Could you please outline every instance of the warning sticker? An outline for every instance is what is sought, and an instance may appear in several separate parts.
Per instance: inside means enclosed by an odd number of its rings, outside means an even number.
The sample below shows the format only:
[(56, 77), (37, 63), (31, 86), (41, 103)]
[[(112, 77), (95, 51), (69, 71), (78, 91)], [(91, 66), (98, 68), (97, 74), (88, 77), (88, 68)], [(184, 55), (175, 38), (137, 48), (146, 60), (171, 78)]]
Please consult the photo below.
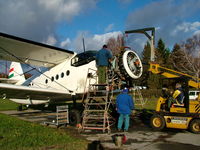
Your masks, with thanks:
[(171, 120), (172, 123), (179, 124), (186, 124), (187, 122), (187, 118), (179, 117), (172, 117)]

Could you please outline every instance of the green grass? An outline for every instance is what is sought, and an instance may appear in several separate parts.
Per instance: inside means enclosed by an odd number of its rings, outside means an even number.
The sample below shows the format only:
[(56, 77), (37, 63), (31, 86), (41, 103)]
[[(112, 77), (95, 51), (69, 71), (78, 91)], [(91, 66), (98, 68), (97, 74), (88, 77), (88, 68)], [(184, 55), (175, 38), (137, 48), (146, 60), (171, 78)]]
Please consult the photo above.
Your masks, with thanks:
[[(0, 114), (0, 150), (44, 150), (48, 149), (59, 150), (83, 150), (87, 149), (88, 141), (84, 140), (80, 138), (75, 138), (73, 135), (72, 137), (70, 132), (67, 133), (67, 131), (62, 129), (56, 129), (32, 123), (18, 119), (17, 118), (2, 114)], [(6, 100), (0, 99), (0, 111), (12, 110), (16, 110), (19, 105), (9, 100), (5, 99)]]
[(0, 122), (0, 149), (3, 150), (27, 150), (54, 149), (79, 150), (83, 150), (87, 149), (87, 144), (89, 143), (85, 140), (78, 138), (73, 137), (66, 133), (66, 131), (62, 129), (56, 129), (48, 127), (43, 126), (36, 124), (20, 120), (16, 118), (12, 117), (2, 114), (0, 114), (1, 121)]
[(17, 104), (7, 99), (0, 99), (0, 111), (11, 110), (16, 110), (19, 104)]
[(158, 98), (156, 98), (152, 97), (152, 98), (146, 100), (146, 102), (143, 106), (143, 108), (141, 105), (137, 105), (138, 101), (135, 105), (136, 109), (142, 109), (155, 110), (156, 106), (156, 105)]

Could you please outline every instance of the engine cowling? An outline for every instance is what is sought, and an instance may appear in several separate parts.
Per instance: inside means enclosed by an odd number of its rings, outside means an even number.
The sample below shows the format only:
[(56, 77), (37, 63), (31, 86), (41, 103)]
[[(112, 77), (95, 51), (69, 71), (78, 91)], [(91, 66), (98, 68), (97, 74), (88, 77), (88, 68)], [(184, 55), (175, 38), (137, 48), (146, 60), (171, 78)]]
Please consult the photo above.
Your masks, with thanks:
[(124, 48), (126, 49), (121, 53), (119, 57), (119, 61), (117, 62), (119, 62), (118, 67), (119, 65), (119, 70), (122, 76), (127, 79), (128, 78), (137, 79), (141, 77), (143, 70), (142, 62), (141, 61), (139, 57), (136, 52), (135, 52), (132, 50), (128, 48)]

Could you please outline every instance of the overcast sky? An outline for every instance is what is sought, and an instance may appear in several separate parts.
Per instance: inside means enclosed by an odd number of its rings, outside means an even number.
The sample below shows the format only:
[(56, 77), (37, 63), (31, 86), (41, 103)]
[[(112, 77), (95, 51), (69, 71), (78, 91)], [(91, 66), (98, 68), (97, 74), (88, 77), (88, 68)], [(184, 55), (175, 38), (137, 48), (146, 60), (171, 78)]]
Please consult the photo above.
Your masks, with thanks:
[[(146, 27), (156, 27), (156, 40), (162, 38), (166, 44), (167, 47), (171, 48), (176, 43), (183, 41), (192, 36), (200, 32), (200, 0), (0, 0), (0, 31), (5, 33), (32, 40), (71, 50), (78, 52), (82, 52), (82, 37), (84, 37), (87, 50), (88, 49), (100, 49), (109, 37), (115, 37), (119, 34), (121, 34), (126, 30), (140, 29)], [(136, 44), (134, 45), (137, 47), (142, 47), (146, 40), (143, 36), (137, 35), (130, 41)]]

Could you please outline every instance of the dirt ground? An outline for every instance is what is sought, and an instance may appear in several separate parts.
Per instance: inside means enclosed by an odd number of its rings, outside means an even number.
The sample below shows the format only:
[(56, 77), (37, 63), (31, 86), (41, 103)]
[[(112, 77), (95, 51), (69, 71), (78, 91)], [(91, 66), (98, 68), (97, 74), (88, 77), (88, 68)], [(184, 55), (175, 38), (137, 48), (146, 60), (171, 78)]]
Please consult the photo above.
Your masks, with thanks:
[[(164, 131), (160, 132), (153, 131), (149, 126), (149, 122), (150, 114), (145, 112), (135, 114), (132, 119), (131, 117), (129, 132), (118, 132), (115, 125), (112, 126), (111, 134), (105, 133), (98, 131), (93, 131), (87, 130), (83, 132), (79, 133), (75, 127), (67, 126), (60, 126), (65, 130), (74, 136), (87, 139), (92, 142), (88, 146), (88, 150), (95, 150), (95, 149), (99, 150), (103, 149), (114, 150), (170, 150), (200, 150), (200, 134), (194, 134), (186, 130), (165, 129)], [(25, 111), (2, 111), (1, 113), (7, 114), (18, 118), (24, 120), (44, 125), (45, 122), (52, 122), (55, 118), (55, 113), (49, 111), (31, 110), (27, 110)], [(123, 145), (119, 147), (115, 145), (114, 140), (117, 135), (123, 135), (126, 137), (126, 141)], [(49, 125), (52, 127), (58, 127), (53, 125)]]

